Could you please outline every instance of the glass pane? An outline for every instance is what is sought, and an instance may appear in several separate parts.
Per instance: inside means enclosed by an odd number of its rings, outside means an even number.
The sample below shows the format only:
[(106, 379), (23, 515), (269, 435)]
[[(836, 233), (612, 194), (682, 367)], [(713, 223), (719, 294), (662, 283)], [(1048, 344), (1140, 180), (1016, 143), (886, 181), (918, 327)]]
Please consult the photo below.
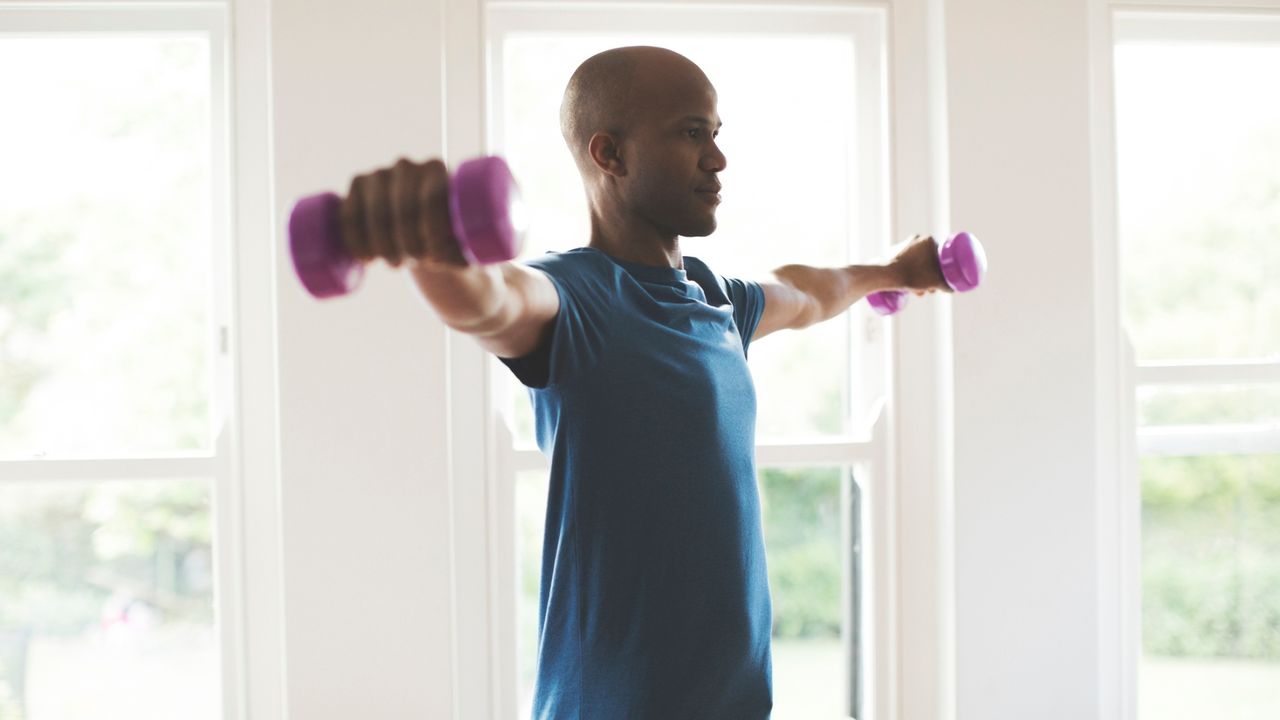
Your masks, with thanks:
[(1280, 72), (1280, 46), (1125, 43), (1116, 52), (1116, 94), (1119, 219), (1126, 323), (1139, 360), (1261, 357), (1280, 353), (1280, 227), (1280, 95), (1274, 91)]
[[(847, 682), (841, 640), (841, 565), (841, 483), (848, 479), (847, 471), (836, 468), (808, 469), (765, 469), (759, 475), (771, 599), (773, 604), (773, 672), (775, 715), (781, 718), (840, 718)], [(519, 672), (521, 717), (529, 717), (534, 686), (538, 639), (537, 616), (544, 521), (548, 483), (544, 471), (519, 474), (516, 489), (519, 626)]]
[(1208, 717), (1235, 720), (1259, 720), (1280, 717), (1280, 592), (1280, 455), (1145, 458), (1141, 465), (1142, 497), (1142, 661), (1139, 680), (1139, 717), (1143, 720), (1200, 720)]
[(495, 359), (494, 370), (504, 381), (510, 395), (505, 415), (514, 439), (513, 446), (531, 448), (536, 446), (536, 423), (528, 390), (524, 387), (510, 374), (505, 366), (500, 366)]
[(1137, 388), (1139, 426), (1232, 424), (1259, 425), (1280, 423), (1280, 385), (1246, 385), (1240, 386), (1147, 386)]
[(213, 614), (213, 571), (209, 483), (202, 481), (112, 482), (94, 484), (62, 483), (0, 485), (0, 633), (0, 717), (27, 720), (159, 720), (220, 718), (219, 664)]
[[(831, 267), (848, 264), (853, 243), (852, 206), (857, 195), (857, 168), (855, 164), (854, 67), (852, 39), (840, 36), (676, 37), (619, 34), (594, 36), (545, 35), (508, 37), (504, 42), (501, 136), (494, 140), (512, 166), (530, 207), (531, 233), (523, 258), (588, 244), (589, 217), (580, 177), (559, 130), (559, 107), (567, 81), (578, 64), (595, 53), (615, 46), (646, 44), (663, 46), (684, 54), (702, 67), (717, 90), (719, 112), (724, 123), (718, 141), (729, 163), (720, 175), (724, 188), (717, 232), (706, 238), (691, 238), (681, 247), (686, 254), (702, 258), (719, 274), (761, 280), (774, 268), (791, 262)], [(792, 437), (849, 432), (850, 328), (848, 316), (751, 347), (751, 364), (759, 398), (759, 437)], [(822, 153), (795, 153), (792, 144), (795, 137), (822, 132)], [(526, 416), (524, 392), (513, 390), (513, 400)], [(804, 119), (795, 116), (796, 107), (805, 107)], [(831, 92), (833, 85), (844, 85), (846, 92)], [(780, 213), (779, 208), (806, 209)]]
[(841, 526), (841, 483), (847, 473), (837, 468), (806, 468), (798, 469), (763, 469), (759, 476), (770, 590), (773, 607), (773, 665), (774, 715), (779, 718), (803, 718), (817, 720), (847, 717), (842, 710), (847, 684), (847, 666), (843, 656), (841, 638), (841, 593), (842, 571)]
[(115, 456), (210, 449), (211, 168), (209, 47), (205, 38), (0, 38), (0, 94), (9, 110), (0, 114), (0, 325), (0, 458)]
[(547, 496), (549, 483), (547, 474), (544, 470), (518, 473), (516, 484), (516, 537), (518, 625), (518, 681), (520, 704), (520, 718), (531, 717), (537, 665), (537, 650), (539, 637), (538, 618), (541, 565)]

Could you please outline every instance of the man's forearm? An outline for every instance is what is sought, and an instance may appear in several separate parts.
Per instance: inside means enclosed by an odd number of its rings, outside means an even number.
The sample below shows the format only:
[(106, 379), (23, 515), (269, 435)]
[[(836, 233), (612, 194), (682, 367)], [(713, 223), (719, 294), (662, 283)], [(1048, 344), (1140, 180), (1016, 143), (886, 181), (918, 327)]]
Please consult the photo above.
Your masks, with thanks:
[(485, 349), (501, 357), (520, 357), (534, 350), (559, 311), (559, 296), (550, 279), (539, 271), (519, 263), (505, 262), (496, 264), (459, 267), (419, 265), (412, 268), (412, 273), (423, 296), (448, 327), (472, 336)]
[(500, 322), (505, 306), (510, 304), (509, 290), (503, 273), (502, 264), (493, 265), (441, 266), (415, 265), (411, 267), (412, 274), (423, 296), (448, 327), (470, 334), (481, 334), (491, 326)]
[(780, 283), (790, 286), (812, 299), (799, 324), (803, 326), (811, 325), (837, 316), (864, 297), (877, 291), (903, 287), (899, 269), (892, 265), (854, 265), (838, 268), (822, 268), (793, 264), (777, 268), (773, 273)]

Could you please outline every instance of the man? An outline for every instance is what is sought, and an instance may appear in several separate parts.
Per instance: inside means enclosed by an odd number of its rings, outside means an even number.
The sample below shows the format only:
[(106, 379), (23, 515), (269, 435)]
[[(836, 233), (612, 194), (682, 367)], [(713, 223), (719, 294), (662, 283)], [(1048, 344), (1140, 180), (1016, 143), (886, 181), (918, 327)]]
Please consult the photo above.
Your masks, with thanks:
[(422, 294), (450, 327), (473, 336), (531, 389), (540, 447), (552, 457), (542, 571), (535, 717), (551, 719), (767, 719), (771, 710), (770, 606), (754, 460), (755, 392), (745, 359), (750, 343), (782, 329), (797, 329), (834, 317), (871, 292), (889, 288), (945, 289), (932, 238), (918, 238), (888, 264), (826, 269), (788, 264), (762, 283), (719, 277), (701, 261), (683, 255), (679, 238), (711, 235), (726, 158), (715, 144), (719, 126), (716, 92), (699, 67), (674, 51), (629, 46), (600, 53), (581, 64), (566, 87), (561, 113), (562, 132), (582, 175), (592, 218), (588, 246), (519, 263), (467, 267), (450, 235), (446, 203), (447, 174), (442, 163), (409, 163), (357, 178), (352, 186), (374, 208), (363, 230), (376, 253), (395, 264), (406, 256)]

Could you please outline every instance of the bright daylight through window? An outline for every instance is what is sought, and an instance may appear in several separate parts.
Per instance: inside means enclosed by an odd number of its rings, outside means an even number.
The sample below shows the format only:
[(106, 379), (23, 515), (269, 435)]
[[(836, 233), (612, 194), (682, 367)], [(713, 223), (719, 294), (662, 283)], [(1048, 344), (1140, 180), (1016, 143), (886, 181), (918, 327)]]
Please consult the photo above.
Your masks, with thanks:
[[(1141, 661), (1138, 683), (1140, 720), (1267, 719), (1280, 718), (1280, 445), (1280, 377), (1270, 364), (1280, 358), (1280, 91), (1280, 32), (1273, 43), (1128, 39), (1121, 33), (1115, 55), (1119, 209), (1124, 319), (1136, 356), (1141, 495)], [(1241, 381), (1245, 363), (1255, 376)], [(1240, 19), (1243, 29), (1258, 20)]]
[(0, 463), (54, 464), (77, 460), (77, 479), (26, 480), (8, 474), (0, 488), (0, 717), (27, 720), (195, 720), (220, 716), (220, 671), (214, 620), (214, 565), (211, 505), (214, 477), (130, 478), (111, 470), (140, 458), (209, 456), (213, 451), (212, 228), (211, 68), (209, 39), (196, 35), (81, 37), (0, 34), (0, 198), (0, 432)]

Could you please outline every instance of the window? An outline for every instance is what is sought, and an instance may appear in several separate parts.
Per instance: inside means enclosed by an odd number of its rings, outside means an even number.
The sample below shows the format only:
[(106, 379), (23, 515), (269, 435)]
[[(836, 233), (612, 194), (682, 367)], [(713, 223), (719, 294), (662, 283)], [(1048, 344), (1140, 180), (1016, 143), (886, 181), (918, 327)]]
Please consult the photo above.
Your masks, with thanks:
[[(522, 185), (533, 228), (523, 257), (586, 245), (589, 219), (579, 176), (558, 129), (559, 107), (564, 86), (577, 65), (596, 52), (621, 45), (652, 44), (679, 51), (701, 66), (717, 89), (723, 126), (718, 141), (728, 159), (718, 231), (710, 237), (689, 240), (682, 248), (724, 275), (758, 278), (788, 261), (835, 267), (882, 253), (888, 239), (884, 180), (884, 18), (881, 10), (848, 8), (683, 7), (672, 5), (561, 8), (490, 2), (487, 29), (489, 151), (506, 157)], [(776, 718), (862, 717), (866, 691), (863, 592), (875, 578), (860, 576), (864, 493), (873, 492), (882, 433), (873, 434), (873, 419), (884, 394), (884, 351), (880, 319), (859, 306), (843, 317), (796, 334), (786, 333), (752, 346), (750, 363), (759, 396), (757, 461), (774, 613), (774, 691)], [(505, 706), (527, 718), (533, 690), (541, 548), (547, 484), (546, 462), (534, 447), (528, 397), (501, 365), (491, 370), (502, 390), (495, 394), (511, 436), (499, 438), (498, 508), (511, 508), (507, 543), (513, 556), (498, 582), (499, 644), (516, 652), (518, 668), (503, 692), (518, 698)]]
[(1141, 659), (1138, 678), (1138, 716), (1144, 720), (1210, 717), (1259, 718), (1280, 716), (1280, 523), (1280, 276), (1280, 97), (1273, 89), (1280, 74), (1280, 18), (1274, 15), (1117, 14), (1115, 59), (1119, 229), (1124, 322), (1133, 346), (1141, 503)]
[(223, 504), (231, 490), (231, 361), (228, 349), (230, 299), (225, 7), (205, 3), (194, 7), (0, 7), (0, 158), (0, 415), (0, 674), (0, 718), (220, 718), (233, 673), (223, 674), (237, 642), (224, 611), (232, 606), (232, 559), (223, 547), (233, 520)]

